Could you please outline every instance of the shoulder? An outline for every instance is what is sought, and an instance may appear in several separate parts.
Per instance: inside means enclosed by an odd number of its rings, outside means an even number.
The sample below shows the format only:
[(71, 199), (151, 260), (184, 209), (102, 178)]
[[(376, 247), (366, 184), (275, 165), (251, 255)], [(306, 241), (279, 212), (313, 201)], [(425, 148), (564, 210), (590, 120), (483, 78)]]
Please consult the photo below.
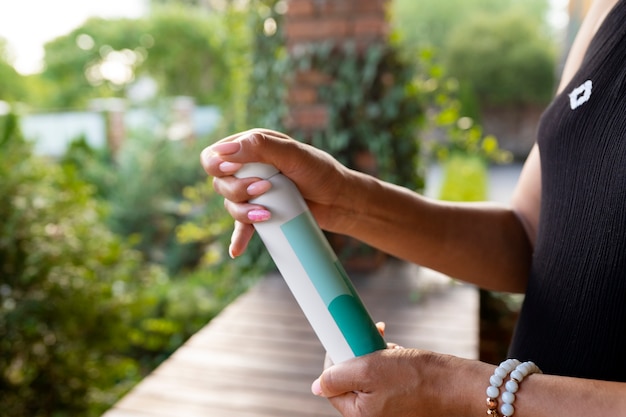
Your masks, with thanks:
[(595, 0), (592, 4), (579, 30), (573, 43), (565, 63), (560, 82), (558, 92), (560, 92), (571, 80), (581, 64), (593, 37), (596, 33), (608, 14), (618, 2), (620, 0)]

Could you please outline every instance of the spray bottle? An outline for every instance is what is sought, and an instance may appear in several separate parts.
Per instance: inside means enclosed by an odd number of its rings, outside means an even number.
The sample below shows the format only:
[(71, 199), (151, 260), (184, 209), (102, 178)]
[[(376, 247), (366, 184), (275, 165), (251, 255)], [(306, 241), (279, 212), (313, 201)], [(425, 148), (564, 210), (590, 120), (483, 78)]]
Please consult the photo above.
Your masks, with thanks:
[(249, 202), (265, 206), (272, 214), (272, 218), (264, 222), (256, 223), (255, 228), (270, 254), (278, 269), (332, 361), (337, 363), (378, 350), (386, 348), (386, 344), (375, 325), (328, 241), (319, 227), (295, 184), (271, 165), (259, 163), (250, 163), (244, 165), (235, 175), (240, 178), (255, 177), (269, 180), (272, 184), (272, 189)]

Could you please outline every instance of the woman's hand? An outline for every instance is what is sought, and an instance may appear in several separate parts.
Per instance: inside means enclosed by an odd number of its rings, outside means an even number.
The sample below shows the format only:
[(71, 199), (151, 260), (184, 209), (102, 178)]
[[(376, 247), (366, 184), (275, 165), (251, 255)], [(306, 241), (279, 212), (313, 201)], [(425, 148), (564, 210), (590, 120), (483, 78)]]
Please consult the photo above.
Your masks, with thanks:
[(350, 201), (349, 192), (354, 187), (346, 187), (346, 180), (352, 172), (340, 164), (328, 154), (311, 146), (296, 141), (281, 133), (269, 130), (254, 129), (228, 137), (205, 149), (201, 155), (201, 162), (206, 172), (214, 177), (213, 184), (216, 191), (225, 197), (225, 207), (236, 221), (229, 252), (233, 258), (243, 253), (253, 233), (252, 223), (269, 219), (271, 215), (263, 206), (249, 203), (248, 201), (268, 191), (271, 186), (269, 181), (256, 178), (237, 178), (232, 175), (245, 163), (260, 162), (273, 165), (296, 184), (321, 227), (327, 230), (337, 229), (342, 218), (341, 228), (346, 226), (345, 217), (341, 215), (350, 206), (338, 204), (340, 200)]
[(474, 361), (412, 349), (397, 348), (384, 350), (350, 360), (327, 368), (312, 386), (313, 393), (320, 396), (327, 397), (334, 407), (345, 417), (416, 417), (478, 415), (487, 411), (483, 404), (485, 387), (494, 367)]

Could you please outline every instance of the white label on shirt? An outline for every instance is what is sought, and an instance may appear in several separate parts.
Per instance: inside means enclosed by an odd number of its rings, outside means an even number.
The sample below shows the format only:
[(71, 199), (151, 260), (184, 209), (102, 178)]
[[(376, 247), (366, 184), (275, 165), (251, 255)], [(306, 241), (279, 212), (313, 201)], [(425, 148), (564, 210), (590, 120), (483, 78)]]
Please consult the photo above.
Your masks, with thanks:
[(592, 80), (588, 80), (578, 87), (573, 90), (569, 95), (570, 101), (570, 106), (572, 110), (574, 110), (579, 107), (590, 99), (592, 91)]

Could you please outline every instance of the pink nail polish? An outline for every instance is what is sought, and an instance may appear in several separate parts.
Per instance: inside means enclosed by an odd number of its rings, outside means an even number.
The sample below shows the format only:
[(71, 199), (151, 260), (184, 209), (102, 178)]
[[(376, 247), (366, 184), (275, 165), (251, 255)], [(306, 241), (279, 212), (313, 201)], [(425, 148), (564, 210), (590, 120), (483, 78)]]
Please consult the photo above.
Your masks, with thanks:
[(224, 142), (218, 143), (210, 146), (210, 150), (216, 154), (221, 155), (226, 155), (235, 153), (239, 151), (242, 145), (238, 142)]
[(258, 222), (265, 221), (269, 220), (271, 217), (271, 213), (267, 210), (257, 209), (256, 209), (249, 211), (247, 214), (248, 219), (254, 222)]
[(323, 393), (322, 392), (320, 378), (318, 378), (312, 383), (311, 390), (314, 395), (319, 396)]
[(261, 180), (263, 181), (258, 181), (251, 184), (247, 187), (247, 193), (251, 196), (255, 196), (255, 197), (266, 192), (267, 191), (271, 188), (271, 184), (270, 182), (266, 180)]
[(222, 162), (219, 166), (220, 171), (224, 173), (233, 173), (240, 169), (243, 165), (241, 163), (237, 163), (225, 161), (226, 162)]

